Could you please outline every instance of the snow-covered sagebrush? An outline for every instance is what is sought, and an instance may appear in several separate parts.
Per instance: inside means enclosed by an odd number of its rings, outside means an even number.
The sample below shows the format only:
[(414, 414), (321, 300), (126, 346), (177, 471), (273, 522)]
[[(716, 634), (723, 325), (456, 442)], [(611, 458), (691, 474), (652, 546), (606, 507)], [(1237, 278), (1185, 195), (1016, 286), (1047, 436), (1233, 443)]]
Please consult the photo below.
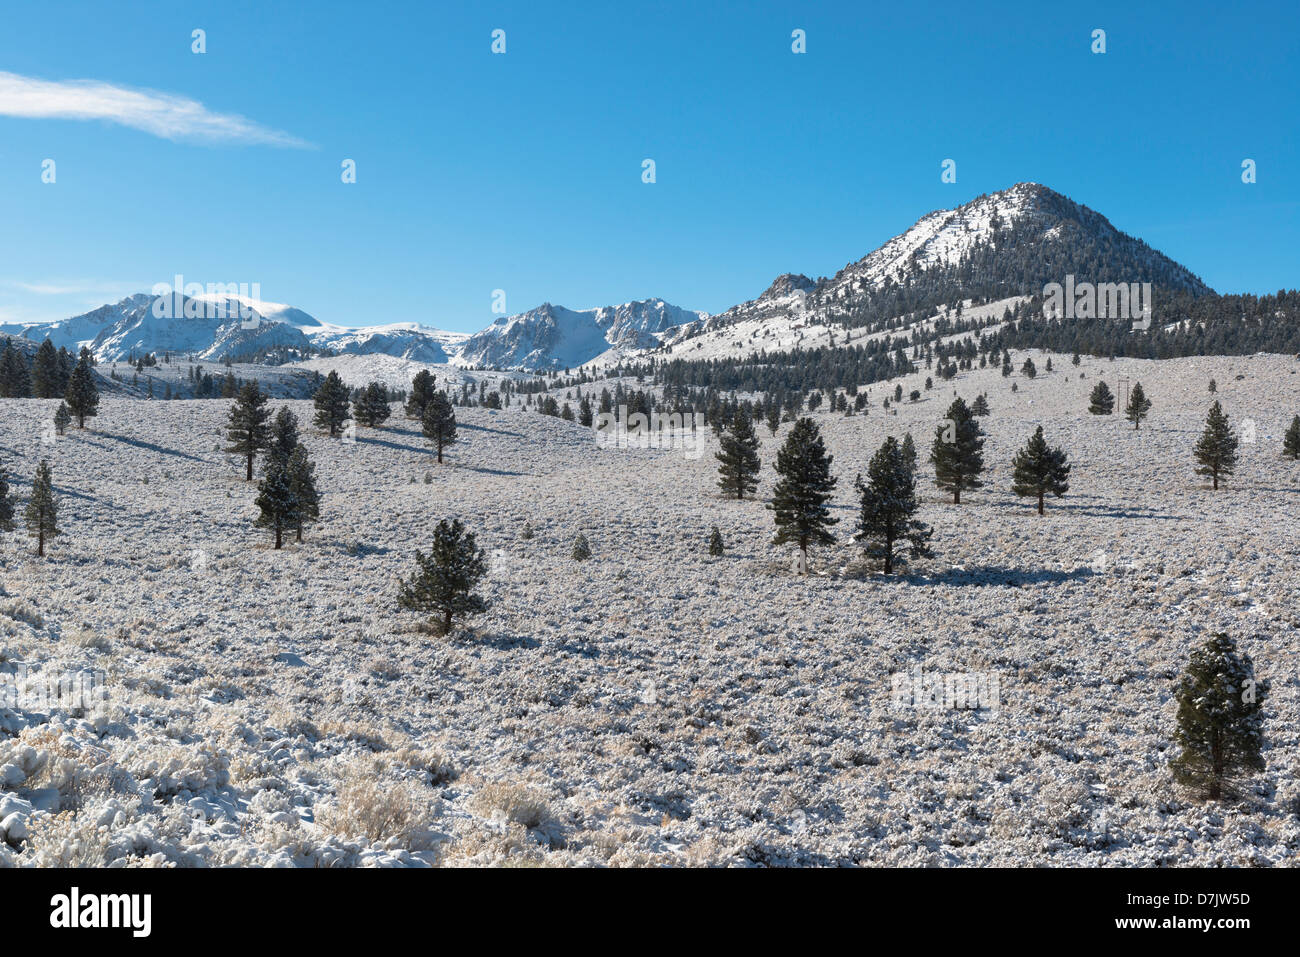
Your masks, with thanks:
[[(1300, 609), (1296, 462), (1281, 458), (1281, 435), (1297, 411), (1300, 362), (1277, 356), (1114, 362), (1053, 356), (1054, 371), (1030, 379), (977, 370), (924, 391), (924, 369), (901, 383), (923, 397), (881, 409), (895, 382), (875, 386), (866, 415), (815, 414), (834, 459), (837, 544), (813, 552), (810, 576), (793, 574), (791, 550), (770, 545), (775, 440), (760, 426), (762, 468), (756, 500), (723, 499), (712, 452), (695, 458), (670, 449), (599, 448), (589, 429), (526, 409), (457, 409), (459, 438), (440, 467), (416, 424), (395, 413), (384, 429), (357, 429), (354, 443), (304, 431), (322, 494), (321, 521), (278, 553), (255, 523), (254, 490), (221, 438), (230, 402), (105, 398), (89, 428), (51, 437), (52, 400), (0, 400), (0, 455), (21, 506), (40, 458), (52, 464), (61, 532), (42, 561), (21, 531), (0, 538), (0, 864), (20, 865), (837, 864), (1279, 864), (1294, 861), (1300, 842), (1296, 744)], [(1216, 631), (1230, 632), (1273, 686), (1264, 718), (1265, 765), (1237, 803), (1204, 803), (1173, 785), (1174, 687), (1192, 648)], [(933, 527), (933, 555), (886, 579), (853, 545), (853, 481), (885, 438), (911, 431), (922, 454), (919, 519)], [(476, 533), (490, 560), (485, 612), (440, 638), (420, 616), (397, 609), (398, 584), (439, 519), (457, 517)], [(988, 394), (986, 485), (954, 504), (934, 487), (924, 455), (953, 395)], [(1043, 517), (1011, 491), (1011, 459), (1038, 427), (1074, 462), (1069, 491)], [(1193, 469), (1212, 377), (1234, 426), (1252, 425), (1235, 475), (1216, 493)], [(1117, 391), (1139, 380), (1155, 406), (1139, 432), (1120, 416), (1089, 416), (1087, 395), (1100, 378)], [(929, 675), (977, 680), (978, 707), (934, 707), (908, 692)], [(714, 525), (727, 545), (722, 557), (708, 554)], [(290, 401), (303, 424), (312, 421), (310, 402)], [(581, 533), (592, 558), (571, 557)]]

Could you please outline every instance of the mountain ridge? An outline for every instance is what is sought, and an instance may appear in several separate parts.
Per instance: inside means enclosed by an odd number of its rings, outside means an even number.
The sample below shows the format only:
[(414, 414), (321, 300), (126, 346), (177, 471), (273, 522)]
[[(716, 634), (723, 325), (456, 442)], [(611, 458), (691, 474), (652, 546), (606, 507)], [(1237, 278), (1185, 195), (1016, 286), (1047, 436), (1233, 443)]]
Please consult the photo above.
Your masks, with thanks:
[[(56, 345), (87, 346), (101, 359), (123, 359), (132, 354), (165, 351), (194, 353), (198, 358), (291, 361), (327, 354), (382, 354), (415, 361), (481, 367), (544, 369), (615, 364), (632, 355), (670, 350), (744, 321), (760, 327), (778, 320), (789, 324), (803, 318), (850, 329), (887, 323), (907, 314), (938, 314), (958, 302), (991, 302), (1038, 295), (1046, 284), (1074, 275), (1079, 281), (1151, 282), (1163, 291), (1198, 296), (1214, 293), (1198, 276), (1140, 240), (1119, 230), (1102, 214), (1038, 183), (1022, 182), (1000, 191), (984, 193), (951, 209), (931, 210), (907, 229), (825, 279), (783, 272), (758, 296), (712, 316), (653, 298), (577, 311), (548, 301), (525, 312), (501, 317), (477, 333), (454, 333), (411, 322), (352, 327), (327, 324), (296, 307), (230, 295), (177, 296), (175, 313), (194, 308), (198, 318), (169, 319), (156, 316), (158, 297), (140, 293), (62, 321), (0, 326), (0, 332), (27, 338), (49, 335)], [(213, 306), (219, 312), (244, 311), (234, 318), (209, 318)]]

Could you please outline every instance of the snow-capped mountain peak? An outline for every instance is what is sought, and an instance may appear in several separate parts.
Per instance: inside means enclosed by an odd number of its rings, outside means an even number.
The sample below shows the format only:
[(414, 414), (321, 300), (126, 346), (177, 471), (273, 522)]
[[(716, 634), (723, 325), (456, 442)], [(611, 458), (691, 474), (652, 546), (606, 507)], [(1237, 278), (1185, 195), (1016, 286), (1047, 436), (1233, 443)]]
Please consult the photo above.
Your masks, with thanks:
[(467, 339), (456, 362), (461, 364), (509, 368), (575, 368), (597, 358), (656, 347), (661, 344), (665, 335), (682, 325), (700, 320), (704, 314), (679, 308), (656, 297), (622, 304), (578, 311), (547, 303), (526, 312), (497, 319), (489, 327)]
[[(804, 344), (829, 341), (829, 326), (864, 326), (913, 313), (919, 322), (958, 302), (1011, 302), (1041, 293), (1048, 283), (1064, 283), (1069, 275), (1091, 282), (1150, 282), (1158, 287), (1200, 295), (1212, 291), (1198, 277), (1133, 236), (1120, 232), (1102, 215), (1042, 185), (1025, 181), (998, 192), (982, 195), (954, 208), (928, 212), (909, 228), (828, 279), (814, 281), (803, 275), (783, 274), (758, 297), (701, 322), (682, 327), (666, 342), (676, 354), (717, 354), (719, 350), (765, 348), (791, 341)], [(808, 322), (818, 325), (823, 335), (798, 335)], [(718, 339), (717, 343), (704, 343), (699, 337)]]

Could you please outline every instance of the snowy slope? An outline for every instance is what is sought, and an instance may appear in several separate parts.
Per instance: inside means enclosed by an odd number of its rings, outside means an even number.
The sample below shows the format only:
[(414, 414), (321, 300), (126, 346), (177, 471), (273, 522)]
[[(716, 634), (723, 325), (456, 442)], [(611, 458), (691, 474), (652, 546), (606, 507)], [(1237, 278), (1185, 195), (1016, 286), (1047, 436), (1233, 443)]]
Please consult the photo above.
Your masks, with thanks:
[(371, 382), (379, 382), (391, 390), (408, 390), (415, 375), (421, 371), (428, 371), (434, 376), (438, 388), (458, 389), (464, 383), (475, 385), (486, 380), (489, 389), (494, 389), (503, 378), (524, 378), (522, 373), (471, 371), (453, 364), (429, 362), (378, 353), (372, 354), (343, 354), (331, 357), (319, 357), (290, 364), (280, 368), (306, 370), (324, 375), (335, 370), (346, 385), (353, 388), (365, 386)]
[[(779, 311), (758, 312), (712, 328), (683, 336), (648, 354), (658, 358), (701, 360), (746, 356), (763, 350), (769, 354), (847, 345), (859, 346), (877, 338), (899, 336), (899, 330), (867, 331), (860, 329), (848, 330), (810, 311), (801, 311), (797, 300), (781, 301), (776, 307)], [(979, 304), (964, 299), (960, 316), (952, 309), (940, 310), (905, 327), (906, 332), (929, 332), (939, 318), (977, 321), (991, 333), (1007, 311), (1013, 309), (1028, 298), (1016, 296)], [(625, 357), (612, 352), (597, 358), (585, 367), (593, 371), (612, 367)]]

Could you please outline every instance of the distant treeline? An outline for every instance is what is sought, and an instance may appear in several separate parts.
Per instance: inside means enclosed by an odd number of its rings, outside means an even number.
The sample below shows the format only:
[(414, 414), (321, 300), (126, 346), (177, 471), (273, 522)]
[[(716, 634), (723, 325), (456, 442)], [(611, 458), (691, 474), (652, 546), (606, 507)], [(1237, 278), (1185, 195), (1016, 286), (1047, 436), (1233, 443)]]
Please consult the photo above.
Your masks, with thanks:
[(1300, 290), (1283, 290), (1274, 295), (1210, 295), (1196, 297), (1164, 290), (1155, 297), (1150, 330), (1133, 332), (1129, 323), (1110, 319), (1044, 319), (1039, 300), (1032, 301), (1012, 328), (998, 333), (999, 345), (1004, 348), (1038, 348), (1057, 352), (1158, 359), (1211, 355), (1243, 355), (1262, 352), (1300, 355)]

